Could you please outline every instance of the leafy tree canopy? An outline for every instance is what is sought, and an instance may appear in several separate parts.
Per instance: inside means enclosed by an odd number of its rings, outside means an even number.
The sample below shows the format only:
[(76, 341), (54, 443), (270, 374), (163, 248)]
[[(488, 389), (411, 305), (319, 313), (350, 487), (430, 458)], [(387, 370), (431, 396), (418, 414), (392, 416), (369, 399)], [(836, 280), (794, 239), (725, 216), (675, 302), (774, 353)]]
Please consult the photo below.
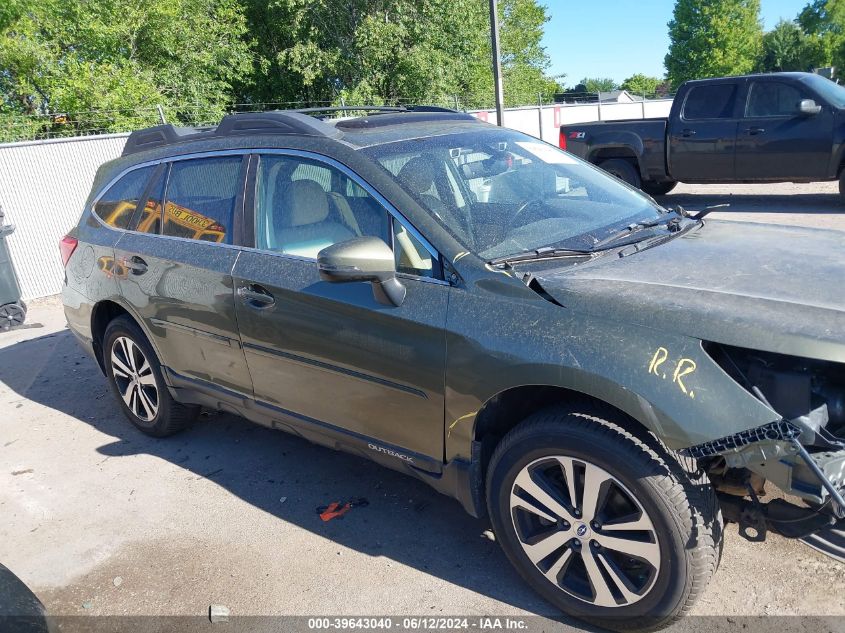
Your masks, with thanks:
[(762, 72), (795, 71), (806, 71), (823, 64), (824, 53), (817, 37), (807, 35), (797, 23), (793, 21), (780, 20), (772, 31), (765, 34), (763, 38), (762, 53), (758, 70)]
[(841, 71), (845, 69), (845, 0), (815, 0), (804, 7), (797, 17), (797, 22), (805, 36), (805, 53), (811, 64), (817, 67), (826, 66), (835, 66)]
[[(438, 101), (451, 104), (457, 94), (465, 105), (491, 105), (493, 99), (488, 4), (474, 0), (407, 0), (387, 3), (382, 0), (275, 0), (244, 0), (251, 33), (256, 41), (255, 70), (240, 88), (248, 99), (261, 102), (292, 101), (368, 103), (407, 101)], [(539, 92), (550, 98), (556, 89), (556, 82), (545, 74), (550, 62), (541, 42), (544, 24), (549, 20), (545, 8), (535, 0), (499, 0), (501, 55), (506, 101), (513, 103), (535, 102)]]
[(670, 48), (665, 60), (668, 78), (675, 87), (686, 80), (747, 73), (752, 71), (760, 58), (763, 32), (759, 15), (760, 9), (760, 0), (677, 0), (672, 19), (669, 23)]
[(183, 114), (186, 108), (198, 108), (211, 114), (222, 113), (231, 94), (232, 81), (250, 69), (249, 43), (246, 22), (235, 0), (110, 0), (67, 2), (63, 0), (13, 0), (0, 9), (0, 113), (38, 113), (83, 112), (96, 109), (115, 110), (113, 117), (102, 122), (104, 128), (119, 127), (121, 116), (134, 117), (136, 107), (162, 103), (172, 116)]
[(619, 87), (614, 80), (610, 78), (583, 78), (579, 84), (585, 87), (586, 92), (596, 93), (601, 92), (609, 92), (617, 89)]
[(620, 87), (630, 93), (638, 95), (653, 96), (657, 93), (658, 87), (662, 84), (664, 80), (654, 77), (647, 76), (641, 73), (637, 73), (624, 80)]
[[(109, 115), (86, 115), (86, 129), (127, 129), (156, 121), (155, 104), (162, 104), (169, 119), (191, 122), (213, 122), (236, 104), (258, 107), (268, 103), (363, 103), (436, 102), (453, 105), (456, 94), (462, 107), (493, 105), (488, 4), (473, 0), (138, 0), (0, 0), (0, 117), (110, 110)], [(501, 57), (507, 104), (536, 103), (539, 94), (549, 101), (558, 89), (555, 79), (547, 76), (549, 59), (541, 43), (548, 10), (537, 0), (499, 0)], [(140, 119), (138, 108), (148, 108)]]

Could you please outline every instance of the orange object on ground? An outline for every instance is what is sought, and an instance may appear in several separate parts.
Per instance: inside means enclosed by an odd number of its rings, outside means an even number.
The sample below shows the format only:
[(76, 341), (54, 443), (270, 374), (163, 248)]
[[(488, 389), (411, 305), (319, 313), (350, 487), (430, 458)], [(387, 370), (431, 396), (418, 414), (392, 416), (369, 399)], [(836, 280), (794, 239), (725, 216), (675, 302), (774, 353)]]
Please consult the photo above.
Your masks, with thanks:
[(352, 504), (348, 502), (344, 504), (337, 502), (332, 502), (319, 515), (322, 521), (327, 522), (335, 518), (342, 516), (352, 508)]

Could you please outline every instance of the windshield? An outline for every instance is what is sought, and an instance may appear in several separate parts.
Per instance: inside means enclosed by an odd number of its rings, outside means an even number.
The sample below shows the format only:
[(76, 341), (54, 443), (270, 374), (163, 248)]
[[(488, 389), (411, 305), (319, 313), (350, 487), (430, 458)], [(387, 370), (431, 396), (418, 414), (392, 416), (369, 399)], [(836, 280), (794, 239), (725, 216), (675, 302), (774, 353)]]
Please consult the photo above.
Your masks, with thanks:
[(838, 108), (845, 108), (845, 88), (831, 80), (819, 75), (813, 74), (804, 79), (805, 83), (813, 89), (825, 100), (830, 104)]
[(657, 217), (661, 210), (653, 201), (594, 167), (551, 145), (515, 131), (482, 129), (477, 132), (446, 135), (376, 145), (363, 150), (389, 172), (396, 182), (470, 250), (486, 260), (501, 258), (548, 246), (560, 248), (587, 249), (620, 227), (632, 222)]

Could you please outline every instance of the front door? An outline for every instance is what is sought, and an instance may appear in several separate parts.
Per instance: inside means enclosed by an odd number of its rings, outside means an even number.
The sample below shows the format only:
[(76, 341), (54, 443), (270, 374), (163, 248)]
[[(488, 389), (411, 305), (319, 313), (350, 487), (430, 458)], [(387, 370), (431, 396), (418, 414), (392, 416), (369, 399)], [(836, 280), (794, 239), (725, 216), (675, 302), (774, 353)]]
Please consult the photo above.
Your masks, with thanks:
[(829, 106), (822, 106), (822, 110), (816, 115), (802, 115), (797, 110), (802, 99), (819, 99), (801, 84), (762, 78), (753, 81), (750, 86), (745, 108), (745, 118), (740, 122), (736, 148), (736, 177), (740, 180), (820, 180), (826, 177), (830, 158), (832, 154), (834, 113)]
[[(381, 452), (395, 449), (419, 468), (435, 467), (443, 458), (445, 342), (444, 334), (449, 286), (440, 280), (439, 261), (422, 242), (389, 214), (378, 195), (337, 163), (302, 153), (260, 155), (255, 181), (255, 249), (244, 249), (234, 268), (238, 323), (257, 401), (267, 409), (333, 433), (345, 433)], [(397, 263), (408, 294), (402, 306), (386, 306), (376, 301), (369, 283), (328, 283), (319, 279), (315, 255), (328, 245), (362, 235), (381, 237), (389, 244), (396, 242)]]
[(163, 164), (147, 201), (135, 214), (129, 231), (122, 236), (114, 248), (120, 293), (142, 320), (164, 366), (185, 379), (210, 383), (248, 395), (251, 391), (251, 381), (240, 343), (236, 320), (232, 272), (239, 250), (233, 247), (235, 227), (242, 214), (245, 160), (242, 154), (202, 158), (182, 159)]
[(688, 93), (682, 106), (679, 117), (670, 117), (667, 139), (669, 172), (673, 179), (684, 182), (729, 181), (734, 179), (737, 118), (736, 107), (739, 85), (735, 79), (726, 83), (709, 83), (693, 86)]

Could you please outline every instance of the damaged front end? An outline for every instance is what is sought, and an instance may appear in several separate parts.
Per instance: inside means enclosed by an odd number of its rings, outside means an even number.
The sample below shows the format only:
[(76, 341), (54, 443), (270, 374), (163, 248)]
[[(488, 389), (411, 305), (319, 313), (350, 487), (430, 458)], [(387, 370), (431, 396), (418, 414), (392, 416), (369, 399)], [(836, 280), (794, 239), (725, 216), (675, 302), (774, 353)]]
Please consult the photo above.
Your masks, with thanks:
[[(706, 342), (703, 348), (727, 374), (780, 416), (781, 420), (684, 449), (684, 453), (696, 458), (706, 470), (718, 492), (725, 519), (739, 524), (741, 535), (752, 540), (763, 540), (769, 530), (790, 538), (803, 538), (816, 534), (811, 545), (841, 560), (845, 555), (838, 540), (845, 525), (845, 391), (845, 364), (758, 351)], [(767, 480), (787, 495), (800, 498), (802, 505), (778, 498), (766, 503), (760, 501)], [(826, 533), (832, 533), (833, 539), (823, 539)]]

